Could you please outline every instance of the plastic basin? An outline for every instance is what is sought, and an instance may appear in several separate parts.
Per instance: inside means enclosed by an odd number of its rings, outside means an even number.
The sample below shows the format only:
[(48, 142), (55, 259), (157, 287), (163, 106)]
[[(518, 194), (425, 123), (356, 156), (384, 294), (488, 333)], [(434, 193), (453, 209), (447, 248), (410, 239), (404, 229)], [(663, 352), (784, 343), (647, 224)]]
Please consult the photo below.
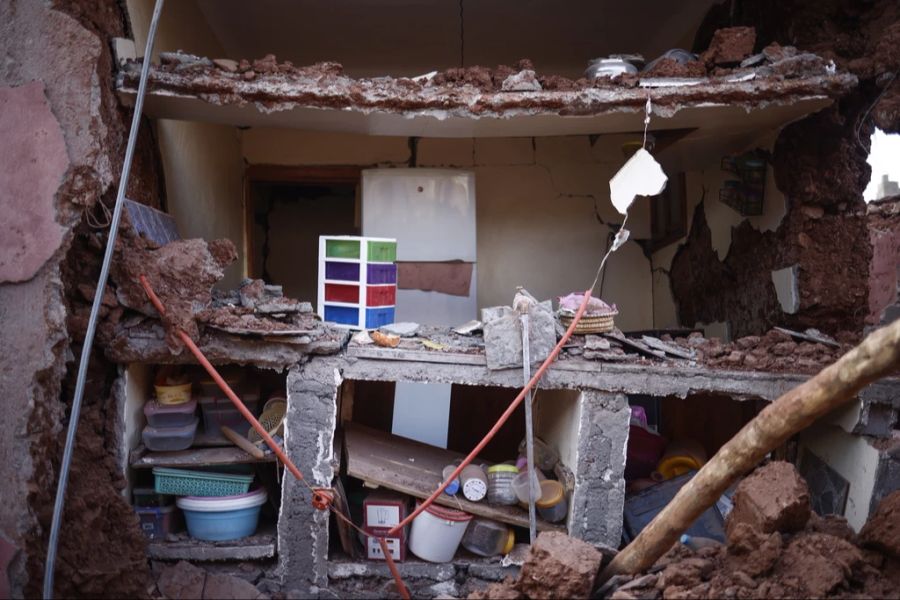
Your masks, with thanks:
[(184, 513), (188, 531), (192, 538), (208, 541), (225, 541), (239, 539), (254, 534), (257, 528), (261, 507), (267, 500), (267, 492), (261, 488), (245, 494), (220, 497), (200, 497), (188, 496), (177, 499), (176, 504)]

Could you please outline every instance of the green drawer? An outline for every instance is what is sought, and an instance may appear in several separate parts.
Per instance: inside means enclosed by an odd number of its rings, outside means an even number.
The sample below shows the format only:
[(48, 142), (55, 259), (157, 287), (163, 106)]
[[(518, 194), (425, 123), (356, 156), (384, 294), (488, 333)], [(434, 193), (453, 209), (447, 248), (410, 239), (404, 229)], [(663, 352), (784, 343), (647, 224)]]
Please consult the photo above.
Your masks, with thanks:
[(333, 258), (360, 258), (360, 245), (359, 240), (350, 240), (333, 239), (325, 241), (326, 247), (326, 257)]
[(373, 262), (396, 262), (396, 242), (368, 241), (368, 261)]

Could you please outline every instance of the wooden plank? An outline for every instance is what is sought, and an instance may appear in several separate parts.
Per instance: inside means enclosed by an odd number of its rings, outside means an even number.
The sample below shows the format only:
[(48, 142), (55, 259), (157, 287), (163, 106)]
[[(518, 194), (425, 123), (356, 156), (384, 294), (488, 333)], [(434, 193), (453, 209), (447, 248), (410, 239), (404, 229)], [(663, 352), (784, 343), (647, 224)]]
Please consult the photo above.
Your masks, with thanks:
[[(443, 467), (463, 458), (461, 454), (354, 424), (348, 423), (345, 432), (345, 446), (347, 457), (347, 474), (366, 482), (404, 493), (417, 498), (426, 498), (441, 484), (441, 474)], [(485, 502), (469, 502), (460, 495), (452, 496), (442, 494), (435, 503), (476, 515), (522, 527), (528, 528), (528, 513), (517, 506), (504, 506), (492, 505)], [(538, 519), (538, 531), (565, 531), (564, 527)]]
[(235, 446), (221, 447), (191, 448), (186, 450), (171, 452), (154, 452), (147, 450), (144, 446), (140, 446), (131, 453), (131, 467), (136, 468), (169, 467), (197, 467), (236, 464), (263, 463), (275, 462), (275, 454), (270, 454), (261, 459), (256, 459)]
[(382, 360), (412, 361), (438, 363), (486, 366), (485, 356), (481, 354), (469, 354), (432, 351), (419, 351), (399, 349), (391, 349), (351, 346), (347, 348), (347, 356), (362, 358)]

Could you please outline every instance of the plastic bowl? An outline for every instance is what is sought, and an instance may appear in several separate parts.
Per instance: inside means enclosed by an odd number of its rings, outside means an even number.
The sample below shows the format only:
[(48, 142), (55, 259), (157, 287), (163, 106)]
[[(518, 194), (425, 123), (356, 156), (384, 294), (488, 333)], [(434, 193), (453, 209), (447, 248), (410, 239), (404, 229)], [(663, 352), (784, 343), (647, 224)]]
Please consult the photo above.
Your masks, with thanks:
[(192, 538), (209, 541), (224, 541), (238, 539), (252, 535), (256, 531), (261, 507), (267, 500), (267, 492), (261, 488), (248, 493), (233, 496), (215, 497), (204, 497), (188, 496), (176, 499), (176, 504), (184, 513), (188, 531)]

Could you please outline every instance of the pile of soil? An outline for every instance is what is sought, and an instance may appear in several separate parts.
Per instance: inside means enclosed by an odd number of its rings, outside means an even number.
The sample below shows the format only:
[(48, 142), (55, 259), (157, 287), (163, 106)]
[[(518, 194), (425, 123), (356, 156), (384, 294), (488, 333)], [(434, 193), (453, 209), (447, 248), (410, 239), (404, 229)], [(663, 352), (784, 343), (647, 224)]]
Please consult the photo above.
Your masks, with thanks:
[(701, 334), (696, 333), (687, 338), (674, 338), (669, 340), (682, 347), (695, 349), (697, 362), (711, 367), (744, 370), (763, 370), (768, 371), (814, 373), (831, 364), (852, 348), (858, 340), (858, 335), (851, 332), (843, 332), (836, 337), (841, 343), (840, 347), (805, 341), (797, 342), (789, 335), (773, 328), (762, 336), (746, 336), (729, 343), (722, 342), (719, 338), (704, 338)]
[(900, 490), (885, 498), (858, 536), (843, 518), (832, 515), (821, 517), (810, 511), (807, 485), (790, 463), (776, 462), (760, 468), (739, 485), (733, 499), (735, 506), (726, 523), (727, 545), (710, 543), (695, 550), (678, 543), (647, 572), (630, 578), (621, 578), (618, 586), (608, 597), (619, 600), (670, 598), (900, 598)]

